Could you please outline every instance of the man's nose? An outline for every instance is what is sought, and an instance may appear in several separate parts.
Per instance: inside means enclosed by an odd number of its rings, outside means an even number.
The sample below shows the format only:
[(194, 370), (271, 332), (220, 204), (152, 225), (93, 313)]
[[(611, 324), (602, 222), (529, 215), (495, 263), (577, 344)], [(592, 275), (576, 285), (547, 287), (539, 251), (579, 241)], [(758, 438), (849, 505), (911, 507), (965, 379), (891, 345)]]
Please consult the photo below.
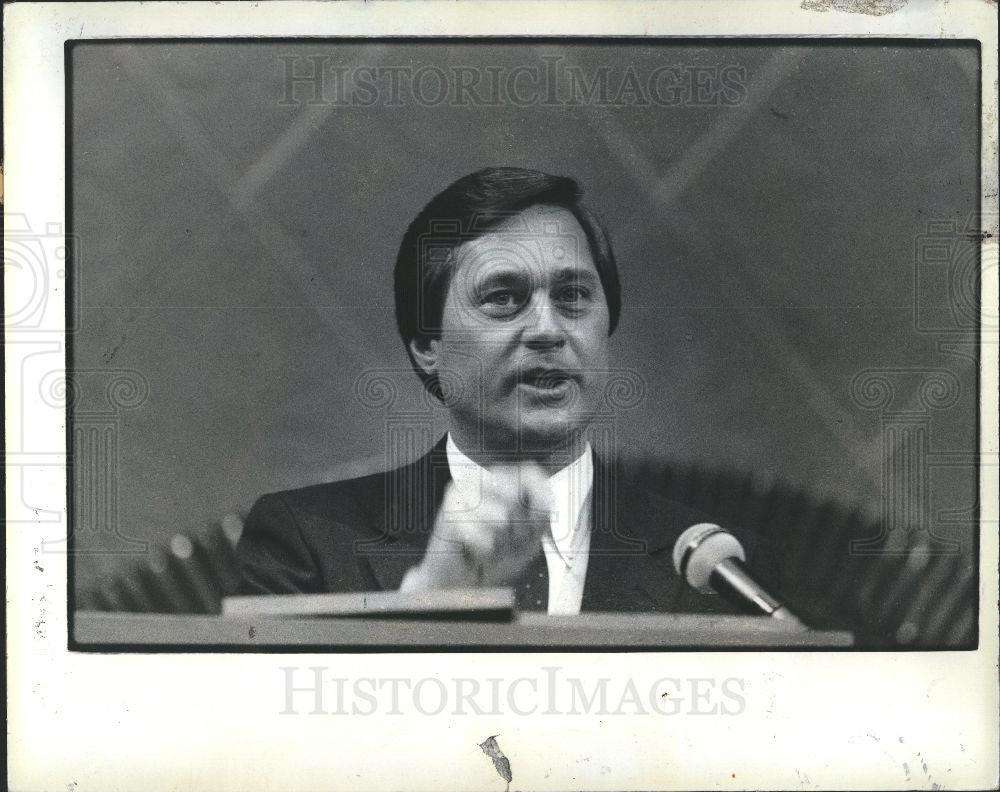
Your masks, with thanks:
[(549, 298), (545, 297), (539, 300), (533, 311), (529, 314), (529, 321), (523, 335), (523, 341), (528, 348), (537, 350), (560, 347), (565, 343), (567, 336), (566, 317), (560, 313)]

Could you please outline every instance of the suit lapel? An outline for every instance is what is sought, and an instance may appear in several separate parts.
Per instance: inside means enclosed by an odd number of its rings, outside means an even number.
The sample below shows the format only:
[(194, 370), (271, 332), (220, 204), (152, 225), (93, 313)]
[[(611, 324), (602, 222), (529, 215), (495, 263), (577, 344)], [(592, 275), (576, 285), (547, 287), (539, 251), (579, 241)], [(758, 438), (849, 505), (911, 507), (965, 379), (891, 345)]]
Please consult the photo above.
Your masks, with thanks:
[(398, 588), (406, 571), (419, 562), (426, 548), (450, 475), (445, 446), (446, 436), (441, 438), (429, 452), (414, 462), (384, 473), (384, 495), (380, 504), (372, 512), (372, 528), (378, 534), (376, 539), (358, 543), (356, 551), (368, 564), (382, 591)]

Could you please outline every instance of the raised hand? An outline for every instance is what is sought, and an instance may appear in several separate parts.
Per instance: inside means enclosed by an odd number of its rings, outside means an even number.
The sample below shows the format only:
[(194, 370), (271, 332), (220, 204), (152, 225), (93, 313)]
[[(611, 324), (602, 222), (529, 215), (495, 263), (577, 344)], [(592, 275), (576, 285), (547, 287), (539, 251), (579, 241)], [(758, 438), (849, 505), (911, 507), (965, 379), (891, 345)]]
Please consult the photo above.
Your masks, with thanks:
[(549, 531), (552, 496), (547, 479), (541, 467), (534, 464), (521, 466), (492, 468), (459, 484), (452, 482), (447, 490), (423, 559), (404, 576), (400, 591), (416, 591), (440, 588), (511, 586), (542, 549), (540, 540)]

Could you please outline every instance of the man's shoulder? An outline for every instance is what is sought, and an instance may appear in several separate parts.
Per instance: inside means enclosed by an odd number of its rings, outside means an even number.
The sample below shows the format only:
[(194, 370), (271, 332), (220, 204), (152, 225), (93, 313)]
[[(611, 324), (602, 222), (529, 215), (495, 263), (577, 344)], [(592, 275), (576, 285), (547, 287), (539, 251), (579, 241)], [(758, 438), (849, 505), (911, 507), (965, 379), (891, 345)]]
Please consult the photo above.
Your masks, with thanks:
[(245, 593), (277, 593), (369, 590), (397, 585), (379, 577), (372, 558), (365, 557), (361, 547), (378, 548), (408, 526), (398, 516), (408, 511), (405, 503), (394, 502), (395, 492), (388, 470), (268, 493), (258, 498), (247, 516), (237, 550), (243, 570), (244, 582), (241, 590)]
[(662, 517), (668, 517), (679, 522), (696, 521), (703, 521), (707, 518), (703, 512), (680, 501), (666, 497), (645, 483), (638, 483), (620, 477), (617, 483), (617, 496), (626, 508), (651, 516)]
[(261, 499), (275, 500), (299, 507), (326, 504), (330, 502), (375, 492), (383, 488), (390, 471), (378, 471), (357, 476), (341, 478), (319, 483), (267, 493), (261, 496)]
[[(628, 458), (614, 457), (609, 460), (599, 460), (595, 470), (595, 481), (598, 491), (605, 491), (621, 512), (626, 513), (637, 519), (666, 519), (672, 522), (682, 523), (692, 521), (691, 524), (707, 519), (703, 512), (678, 500), (666, 496), (657, 490), (650, 482), (636, 478), (634, 465)], [(604, 482), (598, 481), (603, 476)]]
[(268, 507), (288, 510), (297, 515), (309, 515), (319, 518), (337, 516), (341, 522), (351, 522), (360, 517), (376, 519), (388, 509), (390, 500), (402, 498), (409, 501), (414, 498), (405, 496), (404, 490), (424, 486), (430, 478), (423, 469), (430, 463), (431, 453), (421, 457), (391, 468), (354, 476), (347, 476), (330, 481), (267, 493), (258, 498), (254, 508)]
[(643, 539), (649, 542), (650, 551), (670, 548), (687, 528), (700, 523), (716, 523), (735, 536), (743, 546), (749, 562), (758, 554), (760, 541), (755, 534), (738, 525), (729, 524), (718, 517), (681, 501), (666, 497), (644, 483), (621, 479), (618, 483), (618, 515), (624, 515), (629, 526)]

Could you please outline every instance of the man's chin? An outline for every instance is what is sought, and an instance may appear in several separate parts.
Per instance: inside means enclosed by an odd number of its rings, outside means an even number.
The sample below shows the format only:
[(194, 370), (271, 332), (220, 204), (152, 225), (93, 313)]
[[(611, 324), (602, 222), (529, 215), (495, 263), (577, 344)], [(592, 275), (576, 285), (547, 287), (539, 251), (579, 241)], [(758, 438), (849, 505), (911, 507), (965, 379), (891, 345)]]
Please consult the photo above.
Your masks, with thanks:
[(565, 447), (573, 438), (576, 430), (582, 428), (577, 421), (571, 420), (569, 416), (551, 413), (537, 416), (530, 415), (522, 416), (522, 420), (516, 432), (519, 436), (519, 447), (526, 451), (550, 451)]

